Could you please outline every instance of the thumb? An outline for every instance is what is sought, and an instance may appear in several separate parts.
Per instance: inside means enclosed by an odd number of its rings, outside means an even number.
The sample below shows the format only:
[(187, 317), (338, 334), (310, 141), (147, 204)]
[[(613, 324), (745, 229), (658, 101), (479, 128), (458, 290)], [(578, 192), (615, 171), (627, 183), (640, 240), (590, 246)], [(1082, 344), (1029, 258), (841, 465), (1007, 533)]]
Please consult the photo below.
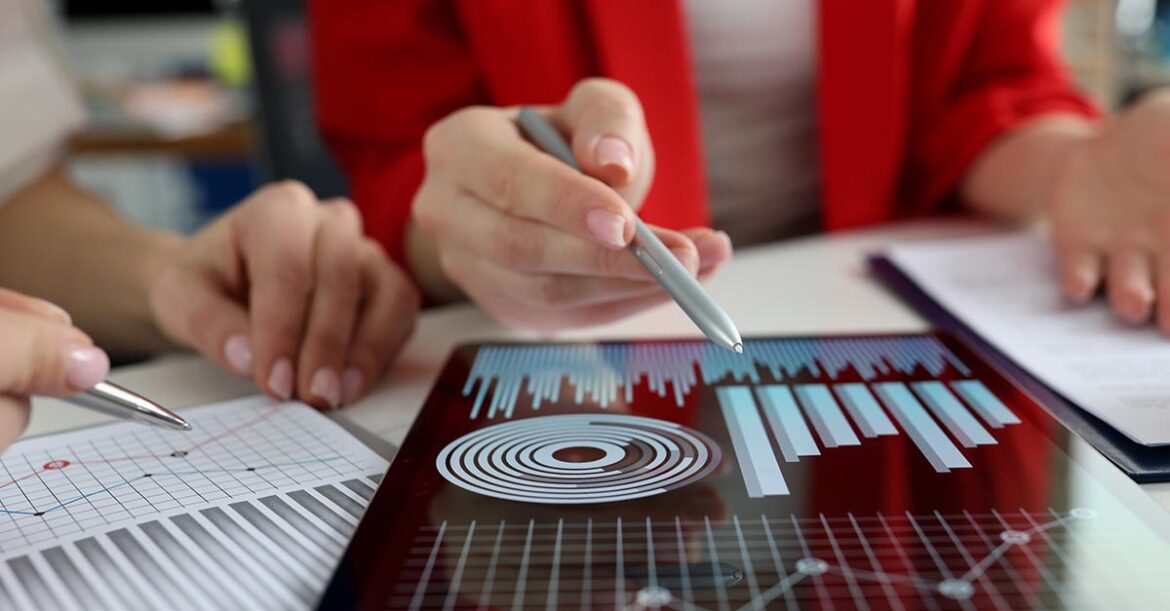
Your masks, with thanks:
[[(572, 150), (583, 171), (616, 189), (634, 185), (648, 186), (654, 167), (654, 156), (641, 105), (635, 93), (625, 85), (609, 79), (587, 79), (575, 86), (564, 103), (556, 112), (556, 118), (566, 132), (572, 134)], [(630, 203), (638, 206), (642, 193)]]
[(110, 366), (108, 356), (93, 344), (92, 340), (79, 330), (63, 322), (24, 312), (0, 308), (0, 335), (5, 338), (5, 349), (0, 351), (0, 396), (21, 397), (35, 394), (42, 395), (67, 396), (89, 388), (108, 376)]

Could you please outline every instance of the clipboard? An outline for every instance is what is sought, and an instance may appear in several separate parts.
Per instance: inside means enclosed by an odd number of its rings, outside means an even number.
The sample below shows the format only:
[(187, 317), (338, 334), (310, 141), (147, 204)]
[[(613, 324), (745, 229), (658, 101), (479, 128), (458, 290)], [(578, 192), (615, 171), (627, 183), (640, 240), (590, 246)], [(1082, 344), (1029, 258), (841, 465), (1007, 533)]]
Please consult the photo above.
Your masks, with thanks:
[(1148, 447), (1134, 442), (1103, 421), (1077, 406), (1026, 371), (925, 292), (887, 257), (879, 254), (868, 257), (869, 265), (874, 274), (883, 284), (935, 326), (956, 336), (1010, 379), (1021, 387), (1063, 424), (1090, 444), (1134, 480), (1140, 483), (1170, 482), (1170, 449)]

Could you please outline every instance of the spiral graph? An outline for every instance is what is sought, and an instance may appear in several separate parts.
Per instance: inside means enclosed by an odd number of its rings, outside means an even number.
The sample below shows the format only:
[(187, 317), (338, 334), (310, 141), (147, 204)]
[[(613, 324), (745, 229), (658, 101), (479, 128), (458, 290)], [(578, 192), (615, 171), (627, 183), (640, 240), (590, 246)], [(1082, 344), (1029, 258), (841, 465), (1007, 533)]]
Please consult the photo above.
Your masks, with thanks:
[(705, 435), (672, 422), (638, 416), (611, 414), (567, 414), (520, 419), (480, 429), (454, 440), (441, 451), (436, 460), (437, 469), (446, 480), (468, 491), (505, 500), (544, 504), (612, 503), (653, 496), (683, 487), (707, 476), (718, 466), (722, 456), (718, 445)]

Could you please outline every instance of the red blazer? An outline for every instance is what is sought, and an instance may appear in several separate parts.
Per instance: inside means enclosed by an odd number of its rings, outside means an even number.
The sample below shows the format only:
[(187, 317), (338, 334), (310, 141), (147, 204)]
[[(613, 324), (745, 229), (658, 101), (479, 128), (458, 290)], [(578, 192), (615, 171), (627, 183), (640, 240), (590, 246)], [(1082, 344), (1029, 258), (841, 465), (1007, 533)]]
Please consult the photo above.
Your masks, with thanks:
[[(697, 107), (684, 12), (676, 0), (315, 0), (310, 3), (319, 122), (350, 183), (352, 196), (363, 212), (367, 229), (399, 261), (411, 201), (424, 173), (420, 144), (426, 127), (458, 108), (475, 104), (508, 105), (559, 102), (577, 80), (599, 74), (627, 83), (641, 98), (658, 159), (656, 179), (641, 214), (648, 222), (678, 229), (705, 223), (708, 219)], [(827, 230), (849, 228), (933, 211), (948, 200), (974, 159), (995, 137), (1035, 115), (1058, 112), (1095, 116), (1094, 106), (1075, 91), (1059, 58), (1060, 0), (820, 0), (818, 67), (819, 130), (824, 218)]]

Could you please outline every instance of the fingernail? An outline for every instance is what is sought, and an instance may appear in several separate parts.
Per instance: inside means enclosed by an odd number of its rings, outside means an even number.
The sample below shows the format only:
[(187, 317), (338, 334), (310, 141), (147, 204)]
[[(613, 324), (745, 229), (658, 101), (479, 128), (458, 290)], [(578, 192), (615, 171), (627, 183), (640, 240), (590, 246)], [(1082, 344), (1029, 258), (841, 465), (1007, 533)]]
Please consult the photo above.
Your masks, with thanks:
[(286, 358), (281, 358), (273, 365), (268, 381), (268, 386), (271, 392), (279, 398), (283, 400), (291, 399), (293, 387), (293, 369), (290, 360)]
[(314, 375), (311, 381), (310, 388), (310, 394), (325, 400), (331, 409), (335, 409), (340, 406), (341, 398), (341, 383), (337, 374), (332, 368), (321, 368)]
[(103, 380), (108, 376), (110, 368), (109, 358), (103, 350), (94, 346), (77, 346), (70, 349), (67, 354), (66, 383), (72, 388), (82, 390), (90, 388)]
[(594, 237), (609, 245), (617, 247), (624, 247), (626, 243), (624, 235), (624, 230), (626, 222), (622, 216), (607, 210), (597, 209), (589, 212), (586, 219), (588, 228)]
[(225, 357), (232, 369), (237, 373), (241, 375), (249, 375), (251, 371), (253, 355), (250, 344), (250, 339), (245, 335), (242, 334), (233, 335), (225, 342), (224, 349)]
[(604, 167), (611, 166), (621, 167), (629, 175), (633, 174), (634, 166), (633, 151), (629, 144), (621, 138), (613, 136), (605, 136), (600, 139), (595, 146), (595, 157), (598, 164)]
[(360, 396), (363, 390), (364, 380), (364, 376), (360, 370), (354, 367), (350, 367), (344, 372), (342, 380), (342, 403), (348, 405), (356, 401)]

